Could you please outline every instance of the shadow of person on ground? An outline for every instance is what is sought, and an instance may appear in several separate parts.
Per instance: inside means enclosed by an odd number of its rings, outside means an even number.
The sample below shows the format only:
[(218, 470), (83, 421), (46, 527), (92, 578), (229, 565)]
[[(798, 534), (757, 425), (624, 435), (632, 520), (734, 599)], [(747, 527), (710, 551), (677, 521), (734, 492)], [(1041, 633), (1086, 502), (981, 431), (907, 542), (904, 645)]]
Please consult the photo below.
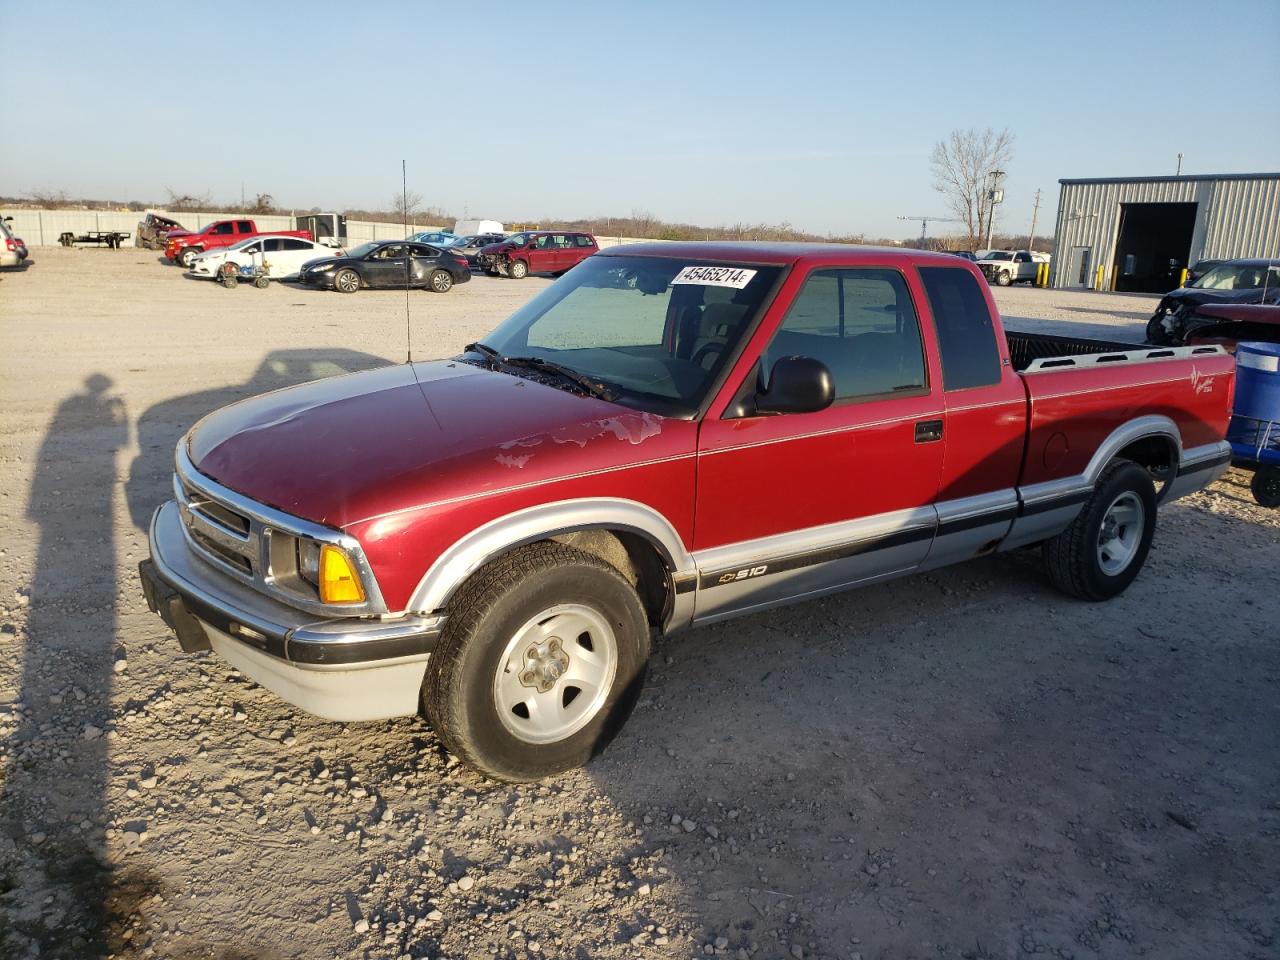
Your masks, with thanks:
[(153, 510), (171, 496), (175, 446), (183, 434), (204, 415), (237, 400), (313, 380), (371, 369), (389, 363), (385, 358), (353, 350), (337, 348), (274, 351), (265, 356), (255, 373), (247, 382), (175, 397), (153, 405), (142, 414), (137, 423), (139, 452), (132, 463), (126, 487), (126, 497), (133, 522), (140, 530), (147, 530)]
[(29, 495), (28, 516), (39, 528), (39, 542), (25, 625), (16, 625), (15, 636), (23, 657), (15, 726), (6, 744), (7, 761), (0, 799), (0, 955), (78, 958), (104, 957), (112, 872), (105, 855), (108, 742), (117, 597), (113, 531), (116, 454), (128, 441), (128, 423), (124, 401), (110, 392), (113, 381), (99, 372), (86, 379), (84, 390), (65, 399), (54, 414), (41, 447)]

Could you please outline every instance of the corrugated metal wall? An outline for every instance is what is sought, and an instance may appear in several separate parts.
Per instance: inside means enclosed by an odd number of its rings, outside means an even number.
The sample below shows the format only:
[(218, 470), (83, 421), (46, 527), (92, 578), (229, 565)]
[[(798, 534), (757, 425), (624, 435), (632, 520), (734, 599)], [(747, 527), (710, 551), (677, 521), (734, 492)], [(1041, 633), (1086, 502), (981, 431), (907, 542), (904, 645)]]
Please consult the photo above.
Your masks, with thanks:
[(1052, 264), (1051, 287), (1077, 287), (1079, 279), (1073, 252), (1077, 247), (1089, 247), (1092, 253), (1087, 288), (1093, 288), (1097, 282), (1097, 266), (1104, 267), (1101, 289), (1110, 289), (1122, 203), (1166, 203), (1193, 202), (1198, 204), (1188, 263), (1207, 258), (1220, 259), (1250, 256), (1280, 257), (1280, 176), (1234, 179), (1204, 179), (1178, 178), (1108, 182), (1063, 182), (1061, 187)]

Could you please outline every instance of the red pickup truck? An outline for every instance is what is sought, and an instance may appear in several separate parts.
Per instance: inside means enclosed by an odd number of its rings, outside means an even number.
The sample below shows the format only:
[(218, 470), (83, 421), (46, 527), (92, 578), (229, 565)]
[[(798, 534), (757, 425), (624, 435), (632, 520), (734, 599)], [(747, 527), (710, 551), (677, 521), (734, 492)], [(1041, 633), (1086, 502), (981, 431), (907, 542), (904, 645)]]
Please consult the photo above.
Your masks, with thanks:
[(286, 231), (282, 230), (259, 231), (254, 221), (249, 219), (214, 221), (195, 233), (179, 229), (168, 231), (165, 235), (165, 258), (187, 268), (198, 253), (211, 249), (228, 246), (250, 238), (266, 231), (274, 236), (291, 236), (309, 240), (313, 239), (311, 232), (307, 230)]
[(320, 716), (349, 722), (414, 714), (422, 704), (446, 747), (490, 777), (536, 779), (584, 762), (610, 738), (635, 702), (654, 636), (1000, 551), (1040, 545), (1049, 580), (1076, 598), (1104, 601), (1124, 590), (1144, 566), (1160, 506), (1205, 486), (1226, 471), (1234, 362), (1219, 346), (1157, 348), (1004, 332), (983, 277), (971, 263), (943, 254), (827, 245), (683, 243), (620, 246), (593, 256), (454, 359), (398, 365), (281, 390), (216, 411), (194, 426), (176, 450), (175, 497), (154, 512), (142, 581), (149, 603), (176, 632), (184, 650), (211, 649), (281, 697)]

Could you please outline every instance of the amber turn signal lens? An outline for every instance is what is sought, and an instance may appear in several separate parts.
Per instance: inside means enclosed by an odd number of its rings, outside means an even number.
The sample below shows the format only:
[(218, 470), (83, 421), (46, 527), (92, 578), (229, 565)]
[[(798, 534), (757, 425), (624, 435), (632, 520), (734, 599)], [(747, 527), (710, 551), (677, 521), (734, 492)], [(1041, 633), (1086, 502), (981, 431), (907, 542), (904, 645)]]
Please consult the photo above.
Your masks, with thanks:
[(321, 601), (325, 603), (342, 604), (360, 603), (365, 601), (365, 594), (360, 581), (347, 555), (339, 548), (325, 544), (321, 552), (319, 570), (319, 589)]

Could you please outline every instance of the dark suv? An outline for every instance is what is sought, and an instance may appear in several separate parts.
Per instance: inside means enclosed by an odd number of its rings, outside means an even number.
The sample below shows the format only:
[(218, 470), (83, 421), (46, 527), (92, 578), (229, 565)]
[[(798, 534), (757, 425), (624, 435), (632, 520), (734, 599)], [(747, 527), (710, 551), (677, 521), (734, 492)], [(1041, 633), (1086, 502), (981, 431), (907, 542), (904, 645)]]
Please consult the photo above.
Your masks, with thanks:
[(597, 243), (591, 234), (562, 231), (526, 231), (507, 237), (503, 241), (482, 248), (478, 256), (479, 266), (490, 274), (520, 279), (532, 272), (549, 273), (554, 276), (559, 276), (599, 250)]

